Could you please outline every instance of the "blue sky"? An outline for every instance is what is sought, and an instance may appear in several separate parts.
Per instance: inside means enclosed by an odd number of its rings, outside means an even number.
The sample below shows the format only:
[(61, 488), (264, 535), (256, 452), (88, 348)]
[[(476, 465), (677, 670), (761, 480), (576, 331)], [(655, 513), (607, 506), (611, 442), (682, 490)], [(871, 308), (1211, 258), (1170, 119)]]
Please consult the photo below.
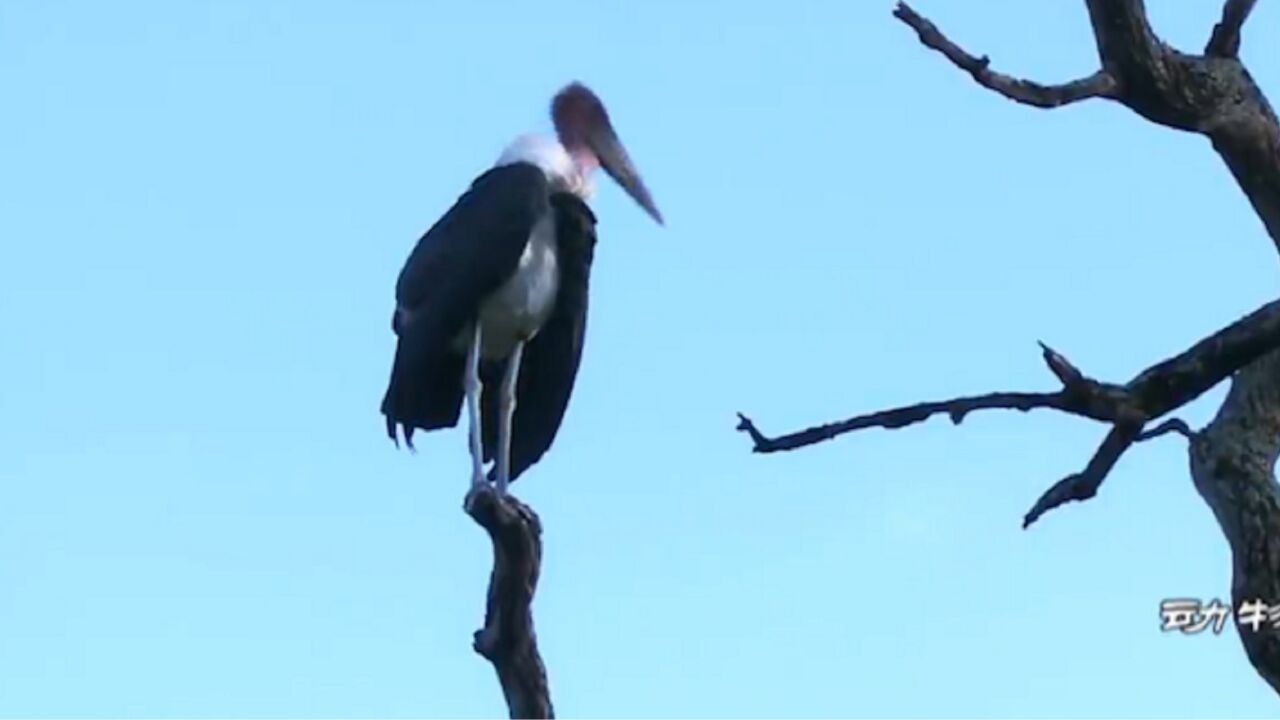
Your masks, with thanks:
[[(1235, 636), (1161, 634), (1157, 606), (1165, 596), (1225, 597), (1229, 551), (1188, 477), (1184, 444), (1170, 437), (1130, 451), (1095, 501), (1059, 510), (1025, 533), (1019, 518), (1047, 485), (1082, 467), (1106, 428), (1053, 414), (997, 414), (853, 436), (798, 453), (756, 457), (733, 427), (739, 409), (773, 433), (885, 406), (986, 390), (1051, 388), (1034, 342), (1044, 339), (1095, 376), (1120, 380), (1275, 296), (1278, 258), (1249, 206), (1203, 138), (1151, 127), (1118, 106), (1094, 102), (1045, 114), (990, 95), (920, 46), (884, 2), (696, 3), (15, 2), (0, 2), (0, 370), (0, 716), (484, 717), (506, 712), (490, 667), (470, 651), (490, 566), (488, 540), (460, 510), (469, 468), (461, 432), (424, 438), (416, 456), (394, 451), (377, 412), (394, 345), (388, 324), (395, 275), (413, 242), (517, 132), (545, 128), (547, 99), (565, 81), (581, 78), (601, 94), (669, 222), (659, 229), (610, 184), (595, 202), (601, 222), (586, 359), (558, 446), (514, 487), (545, 521), (546, 562), (535, 617), (562, 717), (977, 716), (1264, 716), (1276, 699), (1251, 670)], [(916, 8), (1007, 72), (1060, 81), (1093, 71), (1096, 62), (1083, 3), (919, 2)], [(1220, 10), (1217, 0), (1151, 1), (1154, 23), (1174, 45), (1200, 48)], [(1280, 10), (1262, 3), (1246, 33), (1244, 54), (1261, 86), (1280, 94)], [(1222, 387), (1184, 413), (1196, 425), (1212, 417)]]

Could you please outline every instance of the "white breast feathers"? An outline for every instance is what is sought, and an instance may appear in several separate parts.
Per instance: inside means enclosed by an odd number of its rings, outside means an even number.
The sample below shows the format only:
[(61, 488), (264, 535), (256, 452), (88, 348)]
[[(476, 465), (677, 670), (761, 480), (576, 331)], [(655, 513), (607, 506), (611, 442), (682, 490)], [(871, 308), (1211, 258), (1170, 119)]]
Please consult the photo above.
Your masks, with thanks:
[(514, 274), (501, 286), (484, 300), (479, 313), (482, 342), (482, 356), (486, 358), (507, 357), (517, 342), (529, 340), (536, 335), (553, 310), (559, 285), (559, 271), (556, 252), (556, 233), (554, 213), (547, 213), (534, 227), (520, 258)]

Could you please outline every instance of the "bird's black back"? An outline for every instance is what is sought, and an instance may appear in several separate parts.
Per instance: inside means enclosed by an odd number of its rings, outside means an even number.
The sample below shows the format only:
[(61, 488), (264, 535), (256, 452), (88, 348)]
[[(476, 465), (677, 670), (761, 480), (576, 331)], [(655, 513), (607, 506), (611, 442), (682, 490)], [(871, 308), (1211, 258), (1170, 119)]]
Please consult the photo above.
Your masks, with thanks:
[(398, 425), (411, 445), (414, 429), (431, 430), (457, 425), (463, 393), (464, 358), (450, 344), (476, 316), (483, 300), (513, 274), (536, 221), (550, 210), (550, 187), (543, 172), (532, 164), (518, 163), (491, 169), (476, 179), (469, 190), (419, 239), (397, 279), (396, 305), (409, 311), (407, 322), (398, 314), (392, 324), (398, 339), (392, 372), (382, 404), (388, 435), (396, 440)]
[[(590, 273), (596, 241), (596, 218), (586, 204), (574, 195), (556, 192), (549, 200), (556, 215), (558, 265), (560, 270), (560, 283), (553, 311), (537, 335), (526, 344), (517, 382), (517, 403), (513, 421), (510, 461), (512, 481), (540, 459), (554, 441), (568, 405), (583, 351), (587, 318)], [(496, 457), (499, 385), (506, 362), (486, 364), (483, 370), (482, 411), (484, 454), (486, 460)]]

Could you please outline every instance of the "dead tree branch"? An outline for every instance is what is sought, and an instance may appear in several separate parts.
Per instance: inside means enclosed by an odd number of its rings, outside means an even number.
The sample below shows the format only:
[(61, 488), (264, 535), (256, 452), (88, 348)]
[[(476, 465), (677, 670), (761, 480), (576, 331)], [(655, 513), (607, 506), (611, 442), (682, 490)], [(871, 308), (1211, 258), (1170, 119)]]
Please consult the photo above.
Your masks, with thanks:
[(1155, 427), (1139, 434), (1136, 441), (1141, 442), (1152, 440), (1171, 433), (1175, 433), (1190, 441), (1195, 440), (1196, 434), (1185, 421), (1179, 418), (1171, 418), (1159, 424)]
[(1087, 377), (1066, 358), (1042, 343), (1044, 362), (1063, 386), (1056, 392), (1000, 392), (911, 405), (867, 414), (773, 438), (762, 434), (751, 419), (741, 413), (738, 428), (752, 438), (754, 452), (767, 453), (794, 450), (831, 439), (850, 432), (875, 427), (894, 429), (924, 421), (935, 415), (946, 414), (954, 424), (960, 424), (970, 411), (993, 409), (1033, 410), (1050, 409), (1110, 424), (1113, 428), (1083, 471), (1064, 478), (1043, 494), (1024, 518), (1024, 529), (1048, 511), (1071, 501), (1082, 501), (1094, 497), (1112, 468), (1133, 443), (1171, 432), (1192, 433), (1181, 420), (1171, 420), (1145, 433), (1144, 425), (1185, 405), (1280, 344), (1280, 300), (1267, 305), (1192, 346), (1188, 350), (1148, 368), (1124, 386), (1105, 383)]
[(989, 68), (990, 61), (987, 56), (974, 56), (951, 41), (930, 21), (917, 13), (905, 3), (899, 3), (893, 13), (896, 17), (914, 29), (924, 45), (941, 53), (955, 65), (970, 74), (977, 83), (1016, 102), (1042, 108), (1052, 108), (1096, 97), (1111, 97), (1116, 89), (1115, 79), (1103, 70), (1083, 78), (1059, 85), (1048, 85), (995, 72)]
[[(1273, 473), (1280, 443), (1280, 305), (1274, 302), (1174, 357), (1148, 368), (1123, 386), (1090, 381), (1062, 357), (1046, 348), (1045, 359), (1063, 387), (1058, 392), (989, 394), (908, 406), (877, 412), (775, 438), (765, 437), (745, 415), (738, 428), (751, 436), (757, 453), (791, 450), (869, 427), (898, 428), (944, 413), (957, 422), (975, 410), (1048, 408), (1107, 423), (1111, 429), (1083, 471), (1058, 482), (1038, 500), (1024, 520), (1024, 525), (1065, 502), (1093, 497), (1109, 472), (1133, 443), (1176, 432), (1189, 439), (1192, 478), (1233, 550), (1232, 600), (1280, 601), (1280, 490)], [(1085, 0), (1100, 64), (1095, 73), (1064, 85), (1046, 85), (993, 72), (986, 57), (974, 56), (948, 39), (934, 24), (901, 2), (893, 14), (916, 32), (922, 44), (942, 55), (984, 87), (1023, 104), (1049, 109), (1099, 96), (1120, 103), (1151, 123), (1206, 136), (1248, 199), (1274, 245), (1280, 250), (1280, 122), (1266, 97), (1238, 57), (1241, 31), (1257, 0), (1227, 0), (1202, 56), (1179, 51), (1160, 39), (1150, 25), (1143, 0)], [(1258, 674), (1280, 693), (1280, 631), (1269, 626), (1259, 631), (1241, 627), (1239, 635)], [(1232, 389), (1214, 421), (1196, 433), (1179, 420), (1169, 420), (1147, 430), (1147, 424), (1179, 408), (1228, 378)]]
[(1241, 40), (1241, 32), (1244, 24), (1254, 7), (1256, 0), (1228, 0), (1224, 6), (1221, 21), (1215, 26), (1205, 49), (1205, 55), (1227, 58), (1234, 58), (1238, 56)]
[(1191, 432), (1182, 421), (1172, 420), (1144, 433), (1145, 424), (1183, 406), (1280, 345), (1280, 300), (1268, 304), (1178, 354), (1147, 369), (1125, 385), (1108, 384), (1089, 378), (1058, 352), (1041, 343), (1045, 363), (1063, 386), (1058, 392), (1000, 392), (911, 405), (870, 413), (773, 438), (762, 434), (751, 419), (740, 413), (738, 429), (750, 435), (755, 453), (768, 453), (793, 450), (831, 439), (850, 432), (875, 427), (894, 429), (924, 421), (935, 415), (945, 414), (957, 425), (971, 412), (992, 409), (1032, 410), (1049, 409), (1111, 424), (1113, 429), (1083, 471), (1064, 478), (1043, 494), (1024, 518), (1024, 529), (1048, 511), (1069, 502), (1092, 499), (1121, 456), (1134, 442), (1176, 431), (1189, 437)]
[(752, 420), (741, 414), (738, 429), (752, 437), (754, 452), (769, 453), (793, 450), (828, 440), (850, 432), (876, 427), (895, 429), (927, 420), (935, 415), (946, 414), (957, 425), (971, 412), (990, 409), (1020, 410), (1049, 409), (1113, 424), (1144, 424), (1186, 405), (1275, 347), (1280, 347), (1280, 300), (1266, 305), (1199, 342), (1183, 352), (1147, 368), (1125, 385), (1103, 383), (1086, 376), (1062, 355), (1041, 343), (1044, 361), (1063, 386), (1057, 392), (1000, 392), (911, 405), (866, 414), (776, 437), (769, 437), (760, 432)]
[(921, 422), (940, 414), (946, 414), (954, 424), (960, 424), (970, 412), (992, 409), (1011, 409), (1025, 412), (1036, 409), (1052, 409), (1101, 421), (1117, 422), (1119, 418), (1137, 416), (1128, 406), (1132, 402), (1125, 389), (1119, 386), (1103, 384), (1086, 377), (1059, 353), (1042, 344), (1044, 359), (1049, 368), (1064, 385), (1058, 392), (998, 392), (934, 402), (927, 402), (875, 412), (773, 438), (764, 435), (746, 415), (739, 413), (740, 422), (737, 429), (752, 437), (754, 453), (769, 453), (793, 450), (828, 440), (850, 432), (875, 427), (894, 429)]
[(1141, 427), (1133, 423), (1117, 423), (1112, 428), (1083, 471), (1066, 477), (1053, 485), (1039, 498), (1024, 517), (1022, 525), (1025, 529), (1047, 512), (1071, 501), (1085, 501), (1095, 496), (1103, 482), (1122, 456), (1136, 440)]
[(485, 624), (474, 636), (473, 649), (493, 664), (503, 691), (511, 718), (554, 718), (545, 668), (537, 647), (531, 608), (540, 571), (542, 549), (540, 520), (530, 508), (511, 495), (498, 496), (492, 489), (485, 487), (468, 493), (464, 507), (467, 512), (490, 536), (494, 551), (494, 563), (487, 595)]

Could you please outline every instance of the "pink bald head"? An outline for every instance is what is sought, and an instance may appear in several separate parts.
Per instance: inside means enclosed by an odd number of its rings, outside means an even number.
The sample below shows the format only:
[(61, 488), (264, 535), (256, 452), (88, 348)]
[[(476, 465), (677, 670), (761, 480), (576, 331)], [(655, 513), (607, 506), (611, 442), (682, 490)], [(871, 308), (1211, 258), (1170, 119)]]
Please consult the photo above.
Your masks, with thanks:
[(592, 91), (579, 82), (573, 82), (562, 89), (552, 101), (551, 112), (556, 131), (561, 143), (583, 170), (588, 173), (597, 166), (602, 168), (649, 214), (660, 224), (664, 222), (649, 192), (613, 128), (604, 105)]
[(602, 102), (586, 87), (580, 83), (574, 82), (562, 89), (553, 99), (551, 111), (554, 125), (561, 143), (577, 161), (580, 157), (593, 167), (598, 166), (598, 160), (586, 139), (595, 131), (613, 132), (611, 123)]

